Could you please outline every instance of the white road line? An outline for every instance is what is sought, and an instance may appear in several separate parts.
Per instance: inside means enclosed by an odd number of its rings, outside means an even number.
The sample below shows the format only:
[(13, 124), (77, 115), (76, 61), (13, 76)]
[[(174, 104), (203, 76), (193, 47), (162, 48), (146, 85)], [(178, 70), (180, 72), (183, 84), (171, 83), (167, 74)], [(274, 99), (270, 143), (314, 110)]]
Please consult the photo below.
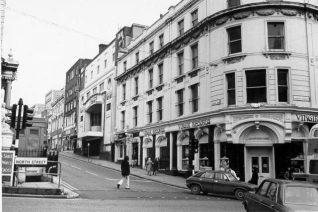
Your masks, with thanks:
[(81, 170), (81, 168), (71, 165), (71, 167), (76, 169)]
[(78, 190), (78, 189), (72, 186), (64, 181), (61, 181), (61, 183), (63, 186), (64, 187), (65, 187), (70, 190), (75, 191), (73, 190)]
[(116, 180), (117, 181), (121, 179), (114, 179), (108, 178), (104, 178), (104, 179), (114, 181)]
[(85, 171), (87, 173), (95, 176), (99, 176), (97, 174), (87, 171)]

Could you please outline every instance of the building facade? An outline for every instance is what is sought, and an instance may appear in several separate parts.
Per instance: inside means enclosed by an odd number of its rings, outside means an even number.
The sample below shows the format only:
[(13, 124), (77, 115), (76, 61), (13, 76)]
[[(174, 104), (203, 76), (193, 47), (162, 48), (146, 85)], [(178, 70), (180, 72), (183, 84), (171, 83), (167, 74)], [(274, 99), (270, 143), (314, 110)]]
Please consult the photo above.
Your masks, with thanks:
[[(206, 168), (219, 169), (224, 158), (242, 180), (249, 181), (253, 168), (258, 168), (260, 179), (268, 177), (280, 177), (290, 164), (291, 158), (303, 155), (309, 140), (313, 139), (318, 121), (318, 89), (317, 85), (318, 53), (318, 42), (314, 35), (318, 33), (318, 1), (295, 1), (235, 0), (222, 1), (194, 0), (184, 0), (174, 6), (128, 46), (127, 51), (118, 61), (117, 88), (117, 105), (115, 160), (121, 160), (123, 155), (128, 155), (140, 166), (144, 166), (144, 162), (147, 157), (160, 159), (160, 168), (168, 171), (181, 173), (188, 171), (192, 163), (195, 170)], [(199, 141), (198, 150), (192, 162), (189, 148), (189, 141), (192, 137)]]
[(65, 144), (65, 148), (69, 150), (69, 149), (73, 149), (76, 145), (77, 139), (77, 123), (79, 94), (81, 81), (81, 74), (83, 75), (85, 71), (84, 71), (88, 63), (92, 61), (89, 59), (80, 59), (66, 72), (65, 87), (65, 101), (64, 112), (65, 110), (64, 119), (64, 132), (66, 141)]

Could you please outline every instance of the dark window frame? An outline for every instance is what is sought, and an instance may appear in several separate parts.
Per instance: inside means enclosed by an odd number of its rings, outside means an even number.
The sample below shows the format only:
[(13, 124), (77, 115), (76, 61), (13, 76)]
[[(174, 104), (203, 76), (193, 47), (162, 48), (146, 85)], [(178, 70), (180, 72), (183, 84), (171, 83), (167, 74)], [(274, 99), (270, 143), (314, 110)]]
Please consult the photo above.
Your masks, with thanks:
[(177, 26), (178, 24), (178, 30), (179, 36), (183, 35), (184, 33), (184, 19), (183, 19), (179, 21), (178, 20)]
[[(228, 53), (231, 54), (241, 53), (242, 51), (242, 32), (241, 25), (236, 25), (238, 26), (235, 26), (227, 28), (228, 40)], [(232, 38), (236, 36), (236, 32), (238, 35), (238, 33), (240, 34), (239, 38)], [(238, 30), (239, 32), (235, 31)]]
[(158, 77), (159, 81), (158, 79), (159, 85), (162, 84), (163, 84), (163, 67), (164, 69), (163, 65), (165, 64), (162, 63), (158, 64)]
[(194, 84), (190, 86), (191, 94), (191, 98), (190, 100), (191, 104), (192, 108), (191, 106), (192, 111), (190, 112), (194, 113), (199, 111), (199, 83), (195, 84)]
[[(285, 22), (279, 21), (271, 21), (267, 22), (267, 31), (268, 41), (267, 39), (268, 45), (268, 49), (270, 50), (277, 51), (285, 51), (286, 46), (285, 45)], [(271, 27), (271, 25), (276, 25), (274, 24), (281, 26), (280, 32), (281, 30), (282, 34), (276, 34), (270, 31)], [(279, 46), (283, 47), (281, 48), (275, 47), (275, 45)], [(270, 41), (273, 40), (273, 42)], [(274, 34), (269, 34), (272, 33)], [(277, 43), (278, 42), (280, 43)]]
[(136, 127), (138, 126), (138, 106), (134, 106), (133, 109), (133, 126)]
[(177, 102), (176, 107), (177, 105), (178, 116), (180, 116), (184, 115), (184, 89), (179, 89), (181, 90), (176, 91), (177, 97)]
[(284, 102), (288, 103), (289, 101), (289, 70), (287, 69), (280, 68), (278, 69), (277, 70), (277, 86), (278, 102)]
[[(246, 83), (246, 97), (247, 103), (266, 103), (267, 101), (267, 76), (266, 69), (258, 69), (254, 70), (249, 70), (245, 71)], [(262, 74), (264, 78), (256, 78)]]
[(227, 105), (235, 105), (236, 103), (236, 83), (235, 72), (230, 72), (232, 73), (227, 73), (226, 76), (227, 93)]
[(193, 27), (197, 25), (198, 23), (198, 9), (194, 10), (191, 14), (192, 21), (192, 25)]
[(191, 47), (191, 53), (192, 61), (191, 59), (192, 63), (192, 69), (194, 69), (198, 67), (199, 65), (199, 56), (198, 43), (194, 44)]
[(184, 74), (184, 52), (182, 51), (177, 54), (178, 62), (178, 74), (179, 76), (183, 74)]

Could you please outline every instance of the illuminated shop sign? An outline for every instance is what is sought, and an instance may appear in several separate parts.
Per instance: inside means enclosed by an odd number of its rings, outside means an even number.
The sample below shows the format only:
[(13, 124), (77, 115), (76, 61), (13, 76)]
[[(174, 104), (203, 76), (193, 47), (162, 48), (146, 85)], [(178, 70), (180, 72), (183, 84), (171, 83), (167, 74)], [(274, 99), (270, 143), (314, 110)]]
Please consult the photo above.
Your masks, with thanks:
[(296, 120), (302, 122), (311, 122), (318, 123), (318, 115), (301, 114), (300, 114), (296, 114)]

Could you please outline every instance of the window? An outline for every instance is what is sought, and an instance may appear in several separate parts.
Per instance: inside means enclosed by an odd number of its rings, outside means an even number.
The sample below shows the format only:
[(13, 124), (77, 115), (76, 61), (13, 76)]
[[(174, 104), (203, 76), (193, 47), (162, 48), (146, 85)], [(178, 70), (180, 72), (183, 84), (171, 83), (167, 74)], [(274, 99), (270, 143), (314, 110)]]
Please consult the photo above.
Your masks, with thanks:
[(235, 105), (236, 101), (235, 88), (235, 73), (233, 72), (234, 73), (230, 73), (226, 74), (227, 86), (227, 104), (230, 105)]
[(278, 95), (278, 101), (281, 102), (288, 102), (288, 70), (286, 69), (278, 69), (277, 71), (277, 75)]
[(196, 10), (191, 13), (192, 21), (192, 26), (196, 26), (198, 23), (198, 10)]
[(228, 5), (229, 9), (231, 7), (239, 6), (240, 4), (240, 0), (228, 0)]
[(106, 106), (106, 111), (112, 110), (111, 109), (111, 103), (108, 103)]
[(184, 20), (182, 20), (178, 22), (178, 30), (180, 37), (184, 32)]
[(99, 90), (100, 92), (104, 91), (104, 82), (102, 82), (99, 86)]
[(199, 98), (198, 93), (198, 84), (193, 84), (195, 85), (190, 86), (191, 94), (191, 101), (190, 101), (192, 105), (192, 113), (197, 112), (198, 112), (198, 102)]
[(282, 22), (270, 22), (267, 24), (268, 28), (268, 46), (269, 50), (284, 50), (285, 48), (285, 44), (284, 39), (285, 41), (284, 30), (284, 23)]
[(153, 106), (152, 101), (148, 101), (150, 102), (147, 102), (148, 108), (148, 123), (152, 123), (152, 104)]
[(83, 120), (83, 116), (81, 116), (80, 119), (81, 123)]
[(90, 96), (90, 92), (87, 92), (87, 100)]
[(267, 195), (268, 198), (273, 201), (276, 201), (277, 185), (276, 183), (271, 183), (270, 187), (268, 188)]
[(95, 88), (97, 87), (93, 88), (93, 94), (96, 94), (97, 92), (97, 88)]
[(134, 81), (135, 79), (135, 95), (138, 95), (138, 77), (135, 77)]
[(158, 121), (161, 121), (163, 118), (163, 97), (158, 97), (160, 98), (157, 98), (158, 109), (157, 113), (158, 111)]
[(265, 196), (267, 191), (270, 184), (271, 183), (267, 181), (263, 181), (262, 185), (259, 187), (256, 193), (262, 196)]
[(159, 46), (161, 49), (164, 45), (164, 34), (161, 34), (159, 37)]
[(101, 113), (91, 112), (93, 113), (90, 113), (91, 122), (91, 126), (101, 126)]
[(123, 87), (122, 93), (123, 91), (122, 95), (123, 93), (123, 100), (126, 100), (126, 84), (123, 84), (123, 85), (122, 89)]
[(136, 127), (138, 123), (137, 124), (138, 118), (138, 106), (134, 106), (136, 107), (133, 107), (133, 123), (134, 127)]
[(151, 89), (153, 86), (153, 69), (149, 69), (149, 88)]
[(139, 52), (136, 52), (135, 56), (136, 62), (137, 65), (139, 62)]
[(105, 59), (104, 62), (104, 68), (108, 67), (107, 66), (107, 59)]
[(82, 101), (83, 103), (84, 101), (84, 96), (81, 97)]
[(91, 80), (93, 77), (93, 71), (91, 71)]
[(247, 99), (247, 103), (254, 103), (265, 102), (267, 101), (266, 88), (266, 70), (255, 70), (251, 71), (246, 71), (246, 87)]
[(241, 40), (241, 26), (237, 26), (235, 27), (229, 28), (227, 29), (228, 35), (228, 48), (229, 54), (231, 54), (238, 53), (242, 51)]
[(194, 44), (196, 45), (191, 46), (192, 60), (192, 67), (193, 69), (198, 67), (198, 44)]
[(149, 50), (150, 54), (153, 54), (154, 50), (154, 42), (153, 41), (149, 43)]
[(30, 129), (30, 135), (38, 135), (39, 133), (39, 129)]
[(184, 55), (183, 51), (177, 54), (178, 60), (178, 75), (182, 75), (184, 72)]
[(97, 74), (99, 74), (100, 68), (99, 64), (97, 67)]
[(127, 70), (127, 61), (124, 61), (123, 64), (123, 71), (126, 72)]
[(163, 84), (163, 63), (162, 63), (158, 65), (158, 71), (159, 73), (158, 72), (159, 76), (159, 85), (162, 84)]
[(183, 94), (183, 89), (182, 89), (180, 90), (179, 90), (175, 93), (177, 93), (177, 108), (178, 116), (182, 116), (184, 112), (184, 108), (182, 107), (184, 107)]
[(121, 114), (121, 128), (124, 129), (125, 129), (125, 111), (122, 111)]

